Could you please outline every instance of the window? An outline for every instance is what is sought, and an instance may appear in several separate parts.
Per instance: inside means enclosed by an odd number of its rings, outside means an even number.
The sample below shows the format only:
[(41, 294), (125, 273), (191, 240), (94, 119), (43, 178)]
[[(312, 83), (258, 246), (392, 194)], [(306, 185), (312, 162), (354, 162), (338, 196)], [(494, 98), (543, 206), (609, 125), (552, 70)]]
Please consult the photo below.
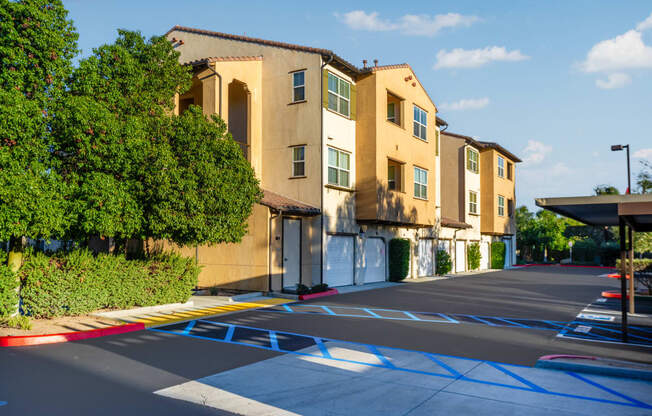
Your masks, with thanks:
[(478, 213), (477, 206), (477, 193), (473, 191), (469, 191), (469, 212), (473, 214), (477, 214)]
[(292, 73), (293, 81), (293, 102), (305, 101), (305, 71), (299, 71)]
[(498, 175), (499, 177), (504, 178), (505, 176), (505, 161), (503, 157), (499, 156), (498, 157)]
[(344, 116), (349, 117), (350, 113), (350, 83), (336, 76), (329, 72), (328, 75), (328, 108)]
[(298, 177), (305, 176), (305, 146), (298, 146), (292, 148), (293, 153), (292, 174), (293, 177)]
[(513, 178), (513, 164), (510, 162), (508, 162), (507, 165), (507, 178), (510, 180), (514, 179)]
[(498, 198), (498, 215), (500, 216), (504, 216), (505, 214), (505, 199), (504, 197), (499, 195)]
[(414, 126), (413, 135), (423, 140), (427, 140), (427, 136), (426, 132), (427, 128), (427, 113), (416, 105), (414, 105)]
[(477, 173), (478, 173), (478, 152), (473, 149), (469, 148), (467, 148), (467, 169), (472, 172)]
[(397, 124), (396, 113), (396, 103), (390, 101), (387, 105), (387, 120)]
[(350, 184), (350, 154), (348, 153), (331, 148), (328, 148), (328, 184), (349, 188)]
[(402, 100), (398, 97), (388, 92), (387, 93), (387, 120), (397, 125), (401, 126), (401, 102)]
[(427, 171), (418, 167), (414, 167), (414, 197), (421, 199), (427, 199), (427, 188), (428, 184), (427, 179)]
[(402, 191), (403, 186), (402, 185), (402, 165), (399, 163), (392, 160), (388, 160), (388, 188), (391, 190)]
[(513, 217), (514, 215), (514, 202), (512, 199), (508, 199), (508, 213), (509, 217)]

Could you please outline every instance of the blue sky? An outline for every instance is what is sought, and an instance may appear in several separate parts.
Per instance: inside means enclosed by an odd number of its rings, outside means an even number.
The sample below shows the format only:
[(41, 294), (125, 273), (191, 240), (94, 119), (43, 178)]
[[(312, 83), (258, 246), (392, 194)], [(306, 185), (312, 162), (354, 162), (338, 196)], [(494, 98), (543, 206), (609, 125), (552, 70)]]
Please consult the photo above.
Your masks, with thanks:
[(626, 187), (625, 153), (609, 151), (610, 144), (631, 144), (633, 175), (639, 170), (639, 160), (652, 160), (652, 2), (648, 0), (620, 2), (598, 0), (502, 1), (477, 0), (389, 2), (368, 1), (344, 2), (165, 0), (63, 0), (80, 34), (79, 45), (86, 56), (96, 46), (114, 40), (118, 28), (139, 30), (147, 36), (164, 33), (175, 24), (330, 49), (360, 67), (362, 59), (378, 59), (380, 65), (408, 62), (440, 108), (440, 116), (448, 121), (450, 131), (500, 143), (526, 161), (517, 167), (517, 203), (534, 209), (534, 197), (588, 195), (596, 184), (613, 184), (623, 192)]

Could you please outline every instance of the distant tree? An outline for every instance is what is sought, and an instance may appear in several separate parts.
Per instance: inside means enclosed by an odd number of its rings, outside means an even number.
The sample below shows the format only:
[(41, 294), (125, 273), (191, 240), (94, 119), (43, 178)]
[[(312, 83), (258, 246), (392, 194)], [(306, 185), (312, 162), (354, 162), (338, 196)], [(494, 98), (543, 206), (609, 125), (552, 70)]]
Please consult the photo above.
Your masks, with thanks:
[(50, 125), (57, 112), (64, 89), (64, 82), (72, 70), (71, 61), (77, 50), (77, 35), (71, 21), (67, 19), (67, 13), (60, 0), (0, 0), (0, 108), (0, 241), (10, 241), (11, 253), (9, 261), (15, 266), (20, 266), (23, 237), (46, 238), (63, 235), (70, 219), (66, 198), (66, 188), (57, 172), (56, 161), (52, 159)]
[(546, 210), (537, 211), (533, 229), (536, 240), (546, 254), (548, 250), (565, 250), (568, 239), (563, 235), (566, 227), (566, 222), (555, 214)]
[(616, 187), (610, 185), (605, 184), (599, 185), (598, 185), (593, 188), (595, 195), (619, 195), (620, 193)]
[(635, 252), (639, 254), (642, 258), (644, 253), (652, 253), (652, 232), (634, 232), (634, 248)]
[(637, 179), (636, 183), (641, 194), (652, 192), (652, 163), (645, 161), (639, 161), (642, 167), (636, 178)]

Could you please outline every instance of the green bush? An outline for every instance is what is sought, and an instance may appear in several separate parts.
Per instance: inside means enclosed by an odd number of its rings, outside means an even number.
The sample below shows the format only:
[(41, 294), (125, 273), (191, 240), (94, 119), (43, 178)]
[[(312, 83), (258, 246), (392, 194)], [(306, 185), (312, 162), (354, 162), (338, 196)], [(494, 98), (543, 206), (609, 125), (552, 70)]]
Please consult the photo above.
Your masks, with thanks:
[(480, 266), (481, 256), (479, 243), (471, 243), (467, 248), (467, 254), (469, 269), (474, 270), (479, 269)]
[(410, 251), (410, 244), (409, 240), (395, 238), (389, 241), (389, 277), (390, 281), (399, 281), (403, 279), (407, 276), (409, 271)]
[[(652, 259), (634, 259), (633, 264), (634, 272), (652, 272)], [(616, 259), (616, 268), (620, 271), (621, 263), (620, 259)], [(627, 265), (630, 261), (625, 261)]]
[(441, 250), (437, 250), (436, 257), (436, 275), (444, 275), (448, 273), (452, 270), (452, 263), (451, 258), (448, 252), (440, 249)]
[(22, 285), (21, 292), (24, 312), (28, 315), (39, 318), (44, 318), (85, 314), (98, 309), (123, 309), (140, 306), (147, 306), (188, 301), (192, 288), (196, 286), (199, 268), (192, 259), (184, 258), (174, 254), (159, 254), (143, 260), (127, 260), (124, 255), (100, 254), (95, 256), (87, 249), (56, 253), (51, 256), (41, 253), (29, 253), (19, 273)]
[(0, 318), (12, 315), (16, 310), (18, 302), (18, 295), (16, 290), (18, 286), (18, 280), (15, 274), (4, 264), (0, 264)]
[(328, 284), (324, 283), (322, 283), (314, 286), (310, 289), (310, 293), (318, 293), (323, 292), (329, 290)]
[(21, 329), (26, 330), (30, 330), (32, 327), (29, 317), (25, 316), (17, 315), (12, 317), (4, 318), (0, 319), (0, 326), (4, 326), (10, 328)]
[(572, 250), (573, 256), (572, 260), (579, 262), (593, 262), (598, 254), (598, 247), (596, 243), (593, 239), (583, 239), (585, 240), (580, 240), (574, 243)]
[(505, 243), (501, 241), (495, 241), (491, 243), (491, 269), (503, 269), (505, 261)]
[(613, 266), (616, 264), (616, 260), (620, 257), (620, 246), (618, 242), (609, 241), (611, 242), (604, 242), (600, 245), (599, 254), (602, 264), (606, 266)]

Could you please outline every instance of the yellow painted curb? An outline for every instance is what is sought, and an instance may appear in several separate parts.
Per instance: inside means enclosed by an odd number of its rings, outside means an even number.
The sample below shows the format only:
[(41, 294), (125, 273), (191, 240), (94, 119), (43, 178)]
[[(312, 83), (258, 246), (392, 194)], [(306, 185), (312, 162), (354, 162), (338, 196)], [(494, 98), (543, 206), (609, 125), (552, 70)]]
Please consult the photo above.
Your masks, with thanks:
[(164, 325), (178, 322), (215, 316), (240, 311), (260, 308), (294, 302), (293, 300), (278, 298), (270, 298), (251, 302), (243, 302), (202, 309), (181, 311), (173, 313), (133, 320), (132, 322), (142, 323), (147, 327)]

